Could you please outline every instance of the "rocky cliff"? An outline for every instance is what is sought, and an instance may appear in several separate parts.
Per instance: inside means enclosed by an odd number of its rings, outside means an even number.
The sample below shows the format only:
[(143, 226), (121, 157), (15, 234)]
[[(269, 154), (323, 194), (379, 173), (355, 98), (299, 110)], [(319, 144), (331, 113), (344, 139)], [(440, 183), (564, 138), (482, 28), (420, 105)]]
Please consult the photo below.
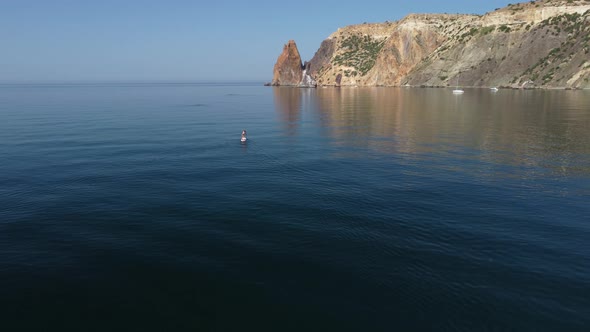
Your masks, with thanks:
[(308, 73), (310, 67), (310, 63), (303, 64), (298, 50), (295, 41), (291, 40), (286, 44), (284, 45), (282, 53), (279, 56), (273, 70), (273, 79), (270, 85), (279, 86), (290, 86), (311, 87), (315, 87), (316, 83)]
[(280, 54), (274, 67), (272, 85), (287, 85), (291, 86), (296, 85), (300, 82), (302, 75), (303, 68), (301, 58), (298, 50), (295, 41), (291, 40), (286, 44), (284, 45), (282, 53)]
[[(590, 88), (590, 0), (539, 0), (526, 3), (516, 4), (481, 15), (412, 14), (397, 22), (354, 25), (339, 29), (323, 41), (319, 49), (308, 64), (308, 73), (321, 85), (397, 86), (402, 85), (427, 86), (496, 86), (519, 87), (524, 85), (542, 87)], [(302, 73), (303, 69), (293, 75), (293, 83)], [(275, 68), (275, 79), (278, 71), (281, 56)]]

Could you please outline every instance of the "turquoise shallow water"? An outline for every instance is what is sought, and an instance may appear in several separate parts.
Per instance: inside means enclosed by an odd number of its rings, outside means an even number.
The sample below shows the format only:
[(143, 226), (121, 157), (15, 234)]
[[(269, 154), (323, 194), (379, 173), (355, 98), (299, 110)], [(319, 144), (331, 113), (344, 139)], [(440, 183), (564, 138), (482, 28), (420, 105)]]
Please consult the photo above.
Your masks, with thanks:
[[(446, 89), (363, 88), (319, 89), (272, 88), (243, 83), (166, 84), (0, 85), (0, 294), (0, 310), (8, 330), (153, 330), (256, 331), (527, 330), (586, 330), (590, 323), (590, 218), (590, 94), (586, 91), (529, 91), (470, 89), (458, 97)], [(239, 143), (241, 129), (248, 129), (249, 143)]]

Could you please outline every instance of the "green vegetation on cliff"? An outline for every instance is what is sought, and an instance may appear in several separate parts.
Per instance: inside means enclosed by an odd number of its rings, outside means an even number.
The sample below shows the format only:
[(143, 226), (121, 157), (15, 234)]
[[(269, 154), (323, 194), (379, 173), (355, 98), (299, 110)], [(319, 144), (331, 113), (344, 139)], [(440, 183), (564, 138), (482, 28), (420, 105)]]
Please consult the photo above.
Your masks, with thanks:
[(385, 42), (383, 41), (376, 40), (367, 35), (361, 36), (353, 35), (342, 40), (339, 46), (345, 51), (333, 58), (333, 62), (341, 66), (352, 67), (356, 70), (352, 71), (348, 70), (344, 72), (345, 76), (349, 76), (364, 75), (375, 65), (375, 61)]
[(446, 86), (459, 80), (463, 86), (483, 86), (569, 88), (590, 88), (590, 0), (541, 0), (508, 6), (483, 15), (439, 14), (412, 14), (397, 22), (362, 24), (349, 26), (339, 29), (323, 42), (316, 54), (310, 61), (314, 78), (322, 85), (338, 85), (397, 86), (402, 85), (425, 86)]
[(559, 47), (552, 48), (547, 55), (541, 58), (535, 63), (526, 69), (521, 75), (521, 81), (527, 79), (534, 81), (540, 80), (539, 84), (546, 85), (564, 85), (567, 77), (561, 73), (563, 68), (567, 66), (582, 69), (587, 69), (590, 49), (590, 10), (582, 15), (577, 13), (560, 15), (542, 21), (533, 32), (544, 37), (548, 35), (560, 37), (562, 41)]

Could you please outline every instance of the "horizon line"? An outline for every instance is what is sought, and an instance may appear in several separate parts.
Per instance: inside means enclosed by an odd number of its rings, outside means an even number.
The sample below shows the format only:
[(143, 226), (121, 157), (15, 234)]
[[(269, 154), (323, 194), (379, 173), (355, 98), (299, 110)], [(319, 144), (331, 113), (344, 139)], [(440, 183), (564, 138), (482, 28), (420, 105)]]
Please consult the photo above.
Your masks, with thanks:
[(192, 84), (215, 83), (264, 83), (268, 80), (258, 79), (206, 79), (202, 80), (162, 79), (142, 79), (98, 80), (89, 80), (83, 79), (85, 80), (0, 80), (0, 85), (27, 85), (44, 84), (48, 85), (53, 84)]

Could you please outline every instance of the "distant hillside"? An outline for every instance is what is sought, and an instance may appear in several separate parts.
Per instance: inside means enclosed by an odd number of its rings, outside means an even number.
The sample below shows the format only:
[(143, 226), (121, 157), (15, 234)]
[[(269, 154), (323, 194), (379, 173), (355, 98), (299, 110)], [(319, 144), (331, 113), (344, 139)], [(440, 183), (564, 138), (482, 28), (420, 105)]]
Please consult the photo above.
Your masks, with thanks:
[(482, 15), (412, 14), (396, 22), (374, 23), (348, 26), (339, 29), (325, 40), (308, 65), (310, 75), (320, 85), (337, 85), (337, 78), (341, 78), (340, 85), (383, 86), (412, 85), (417, 86), (495, 86), (518, 87), (523, 86), (553, 88), (590, 88), (590, 0), (545, 0), (513, 5)]

